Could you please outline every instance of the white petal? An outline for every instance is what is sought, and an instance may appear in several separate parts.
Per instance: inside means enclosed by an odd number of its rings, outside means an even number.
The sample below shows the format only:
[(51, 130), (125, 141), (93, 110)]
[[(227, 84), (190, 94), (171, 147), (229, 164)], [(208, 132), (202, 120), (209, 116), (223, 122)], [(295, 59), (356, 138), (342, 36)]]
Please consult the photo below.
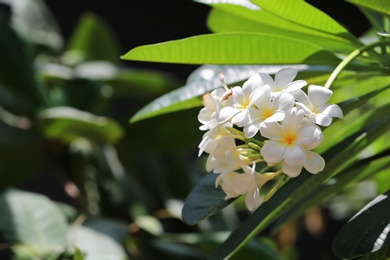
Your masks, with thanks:
[(247, 138), (251, 138), (255, 136), (259, 129), (258, 127), (253, 124), (251, 124), (244, 127), (244, 133)]
[(294, 102), (294, 98), (291, 94), (287, 93), (283, 93), (275, 98), (274, 102), (276, 102), (278, 106), (278, 109), (285, 111), (289, 111), (294, 106), (295, 100)]
[(304, 165), (303, 165), (306, 170), (311, 173), (315, 174), (319, 172), (323, 171), (323, 170), (325, 166), (325, 160), (319, 155), (318, 154), (311, 151), (307, 151), (307, 159)]
[(246, 195), (245, 202), (246, 206), (251, 212), (258, 208), (260, 205), (261, 204), (260, 195), (259, 189), (254, 185), (251, 190), (250, 189)]
[(304, 148), (299, 144), (290, 144), (292, 145), (287, 145), (287, 146), (284, 152), (284, 156), (283, 157), (286, 163), (292, 166), (301, 166), (305, 163), (306, 159), (306, 152)]
[(324, 114), (318, 114), (314, 116), (315, 122), (317, 124), (323, 126), (329, 126), (332, 122), (332, 117), (328, 115)]
[(294, 91), (298, 89), (300, 89), (307, 85), (307, 82), (303, 80), (299, 80), (292, 82), (288, 84), (285, 88), (288, 92), (290, 92)]
[(291, 93), (297, 101), (302, 103), (306, 105), (307, 106), (309, 106), (309, 101), (308, 97), (305, 92), (300, 89), (298, 89), (291, 92)]
[(282, 111), (275, 111), (275, 113), (271, 116), (265, 119), (264, 122), (267, 123), (282, 121), (284, 119), (285, 115), (286, 114)]
[(245, 174), (239, 174), (232, 180), (233, 181), (229, 184), (233, 186), (233, 189), (236, 194), (242, 194), (247, 193), (251, 186), (253, 185), (254, 181), (252, 177), (252, 176)]
[(242, 87), (244, 90), (245, 92), (248, 88), (250, 92), (254, 91), (254, 90), (263, 86), (263, 82), (259, 74), (254, 74), (256, 75), (251, 76), (248, 80), (244, 82)]
[(309, 149), (311, 149), (320, 144), (323, 139), (323, 134), (320, 128), (317, 126), (313, 124), (305, 124), (300, 130), (298, 134), (299, 135), (298, 142), (306, 147), (312, 147)]
[(229, 106), (222, 108), (219, 112), (218, 117), (218, 121), (221, 123), (225, 122), (232, 118), (238, 111), (234, 108), (230, 106)]
[(273, 122), (270, 123), (262, 124), (259, 130), (262, 136), (267, 138), (270, 139), (279, 140), (281, 139), (284, 132), (282, 127), (279, 123)]
[(276, 73), (275, 78), (275, 83), (278, 88), (283, 88), (293, 81), (297, 74), (297, 70), (293, 68), (283, 68)]
[(308, 97), (312, 105), (317, 108), (324, 104), (329, 100), (332, 95), (333, 92), (330, 90), (324, 87), (315, 85), (310, 85), (308, 88)]
[(270, 140), (264, 144), (260, 151), (265, 161), (269, 164), (273, 165), (281, 161), (283, 157), (283, 156), (286, 146), (278, 142), (277, 142)]
[(271, 89), (275, 87), (275, 83), (271, 76), (269, 74), (263, 73), (258, 73), (259, 77), (260, 75), (261, 83), (263, 86), (268, 85)]
[(294, 166), (290, 165), (285, 162), (284, 162), (282, 166), (282, 169), (285, 174), (292, 178), (296, 177), (301, 173), (302, 167), (301, 165)]
[(321, 113), (327, 114), (328, 115), (332, 117), (343, 118), (343, 113), (341, 109), (338, 105), (334, 104), (327, 104), (329, 105), (324, 105), (324, 106), (320, 108)]

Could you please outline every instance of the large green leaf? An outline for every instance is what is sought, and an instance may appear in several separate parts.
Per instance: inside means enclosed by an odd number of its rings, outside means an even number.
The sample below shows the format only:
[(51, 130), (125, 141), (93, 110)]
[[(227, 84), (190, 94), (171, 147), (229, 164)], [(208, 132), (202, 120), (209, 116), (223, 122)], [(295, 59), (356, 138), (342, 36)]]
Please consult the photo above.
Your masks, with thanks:
[(316, 8), (304, 1), (294, 1), (272, 0), (252, 0), (252, 2), (260, 7), (265, 10), (279, 17), (297, 24), (320, 31), (346, 38), (355, 41), (356, 38), (346, 29), (328, 15), (320, 10)]
[(31, 54), (26, 45), (9, 25), (9, 18), (2, 8), (0, 11), (0, 49), (2, 50), (0, 53), (0, 82), (12, 92), (24, 98), (24, 105), (27, 105), (28, 109), (39, 106), (44, 106), (48, 103), (47, 94), (43, 89), (43, 87), (38, 81), (36, 77)]
[(328, 150), (323, 156), (327, 163), (324, 171), (316, 175), (312, 175), (304, 171), (299, 177), (291, 179), (274, 194), (272, 198), (261, 206), (236, 230), (232, 234), (213, 254), (211, 258), (220, 259), (225, 258), (239, 250), (242, 246), (262, 230), (267, 227), (291, 207), (300, 201), (305, 195), (314, 190), (325, 181), (329, 179), (349, 165), (354, 158), (365, 148), (390, 128), (390, 118), (388, 117), (377, 122), (369, 127), (350, 136), (340, 143)]
[(236, 31), (247, 32), (256, 32), (277, 35), (282, 35), (288, 37), (315, 43), (326, 49), (348, 53), (352, 52), (355, 48), (357, 41), (349, 39), (336, 35), (316, 30), (288, 21), (261, 9), (259, 10), (250, 10), (242, 7), (223, 4), (218, 5), (211, 5), (214, 7), (209, 14), (207, 22), (208, 27), (214, 32), (232, 32)]
[(0, 215), (0, 229), (2, 234), (8, 241), (13, 242), (20, 243), (34, 252), (38, 257), (44, 255), (56, 253), (57, 257), (67, 249), (67, 234), (68, 226), (64, 217), (58, 207), (45, 196), (40, 195), (29, 192), (25, 192), (16, 190), (9, 190), (0, 195), (0, 208), (2, 213)]
[(372, 253), (390, 244), (390, 238), (389, 234), (390, 226), (390, 197), (389, 199), (390, 191), (380, 195), (370, 202), (365, 207), (349, 220), (347, 224), (339, 231), (334, 240), (332, 246), (334, 252), (337, 256), (350, 259)]
[(125, 54), (121, 58), (127, 60), (174, 63), (201, 64), (297, 64), (301, 63), (306, 64), (336, 65), (341, 61), (332, 53), (317, 45), (300, 40), (277, 35), (264, 34), (260, 33), (238, 32), (236, 33), (220, 33), (200, 35), (182, 39), (137, 47)]
[(88, 11), (87, 13), (83, 14), (72, 35), (68, 45), (68, 50), (79, 52), (83, 61), (102, 60), (117, 63), (120, 61), (120, 47), (116, 38), (109, 25), (102, 18), (95, 14)]
[(88, 138), (101, 143), (113, 143), (118, 141), (123, 135), (123, 129), (118, 123), (108, 118), (94, 115), (71, 107), (54, 107), (41, 111), (38, 117), (38, 121), (43, 134), (48, 138), (59, 140), (66, 142), (70, 142), (77, 138), (83, 137)]
[(389, 1), (377, 0), (347, 0), (348, 2), (364, 7), (371, 9), (377, 12), (385, 14), (390, 15), (390, 3)]

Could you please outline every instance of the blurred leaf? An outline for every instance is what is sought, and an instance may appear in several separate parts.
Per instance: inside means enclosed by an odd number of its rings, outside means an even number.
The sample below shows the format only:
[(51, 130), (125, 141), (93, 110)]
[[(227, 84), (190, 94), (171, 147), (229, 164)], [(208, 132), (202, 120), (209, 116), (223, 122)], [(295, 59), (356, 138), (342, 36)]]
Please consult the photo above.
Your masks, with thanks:
[(25, 44), (21, 40), (15, 32), (9, 25), (9, 18), (4, 11), (0, 8), (0, 49), (2, 50), (0, 53), (0, 82), (12, 92), (22, 96), (25, 100), (25, 106), (30, 110), (35, 107), (46, 105), (48, 101), (46, 92), (44, 92), (43, 88), (37, 80), (33, 66), (32, 58)]
[(122, 245), (117, 243), (116, 241), (109, 236), (105, 234), (95, 230), (93, 228), (82, 226), (76, 226), (71, 229), (69, 236), (71, 245), (76, 247), (85, 255), (84, 258), (86, 260), (94, 260), (98, 259), (111, 260), (120, 260), (127, 259), (126, 251), (125, 253)]
[(388, 117), (378, 121), (369, 127), (350, 136), (327, 151), (323, 156), (327, 163), (325, 169), (321, 173), (314, 175), (308, 173), (304, 171), (297, 177), (291, 179), (274, 194), (269, 201), (263, 204), (251, 215), (243, 223), (238, 229), (234, 231), (228, 239), (213, 253), (212, 257), (220, 259), (233, 254), (241, 248), (242, 246), (279, 217), (284, 212), (300, 201), (305, 195), (314, 190), (325, 181), (332, 177), (350, 164), (354, 157), (386, 131), (390, 125), (390, 118)]
[[(277, 65), (209, 65), (203, 65), (191, 73), (187, 80), (186, 85), (178, 89), (172, 91), (156, 99), (141, 109), (131, 118), (130, 122), (135, 122), (152, 117), (194, 107), (198, 107), (202, 105), (202, 100), (198, 97), (217, 88), (222, 86), (220, 75), (220, 71), (224, 74), (225, 82), (229, 84), (237, 83), (245, 80), (256, 73), (260, 72), (274, 74), (282, 68), (287, 66)], [(302, 65), (289, 65), (300, 71), (309, 71), (321, 73), (330, 69), (323, 66), (310, 66), (300, 64)]]
[(75, 251), (73, 257), (73, 259), (71, 260), (85, 260), (83, 252), (78, 248), (76, 247), (75, 246), (74, 251)]
[(123, 130), (118, 123), (108, 118), (94, 115), (71, 107), (54, 107), (41, 111), (38, 117), (38, 122), (44, 136), (51, 139), (60, 140), (67, 143), (77, 138), (82, 137), (103, 143), (115, 143), (123, 136)]
[(50, 201), (47, 197), (37, 194), (15, 190), (8, 190), (1, 195), (0, 200), (0, 206), (2, 214), (0, 214), (0, 228), (1, 232), (8, 241), (20, 243), (30, 248), (33, 248), (36, 254), (42, 255), (53, 254), (58, 256), (66, 250), (67, 246), (67, 224), (65, 218), (54, 203)]
[(43, 0), (14, 0), (11, 5), (12, 7), (12, 23), (17, 32), (22, 36), (24, 40), (38, 48), (42, 47), (55, 52), (59, 52), (63, 46), (63, 41), (58, 24)]
[(282, 35), (286, 37), (298, 39), (308, 42), (312, 42), (321, 46), (326, 49), (342, 52), (346, 54), (352, 52), (355, 48), (356, 40), (355, 42), (340, 36), (309, 28), (309, 27), (297, 24), (272, 14), (262, 9), (250, 10), (246, 8), (223, 4), (219, 4), (217, 5), (211, 5), (214, 7), (209, 14), (207, 22), (207, 26), (214, 32), (255, 32), (276, 35)]
[(385, 14), (390, 15), (390, 3), (389, 1), (377, 0), (346, 0), (349, 2), (353, 4), (368, 8), (377, 12)]
[(390, 198), (389, 200), (390, 190), (384, 194), (380, 195), (369, 203), (353, 217), (348, 222), (336, 235), (335, 239), (333, 240), (332, 247), (335, 254), (340, 257), (350, 259), (372, 253), (390, 244), (390, 238), (389, 234), (390, 228), (390, 211), (388, 210), (390, 207)]
[(120, 58), (127, 60), (176, 63), (199, 64), (292, 64), (296, 63), (330, 65), (336, 65), (341, 61), (334, 54), (314, 44), (300, 40), (277, 35), (259, 33), (243, 32), (232, 32), (230, 33), (219, 33), (200, 35), (178, 40), (170, 41), (156, 44), (146, 45), (134, 48)]
[(120, 47), (116, 38), (109, 25), (99, 16), (90, 12), (83, 14), (74, 31), (69, 41), (67, 49), (68, 50), (80, 52), (83, 61), (102, 60), (111, 62), (117, 64), (120, 59)]
[(224, 199), (226, 195), (220, 187), (218, 188), (215, 187), (215, 181), (218, 175), (213, 173), (208, 173), (197, 185), (188, 196), (185, 202), (182, 212), (183, 221), (190, 225), (195, 225), (200, 221), (218, 212), (222, 209), (229, 205), (235, 199), (226, 200)]

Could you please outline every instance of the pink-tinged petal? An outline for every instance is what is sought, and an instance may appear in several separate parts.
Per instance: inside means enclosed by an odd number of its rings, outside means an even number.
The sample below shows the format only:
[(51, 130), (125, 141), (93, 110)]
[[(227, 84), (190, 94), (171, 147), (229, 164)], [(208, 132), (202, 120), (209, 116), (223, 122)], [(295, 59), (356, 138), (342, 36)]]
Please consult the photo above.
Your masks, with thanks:
[(338, 105), (334, 104), (328, 104), (319, 108), (319, 111), (324, 114), (326, 114), (332, 117), (343, 118), (343, 113), (341, 109)]
[(307, 85), (307, 82), (303, 80), (299, 80), (292, 82), (288, 84), (285, 88), (288, 92), (290, 92), (294, 91), (298, 89), (300, 89)]
[(228, 106), (229, 107), (225, 107), (220, 110), (218, 116), (218, 121), (221, 123), (223, 123), (229, 120), (238, 112), (235, 108)]
[(248, 192), (246, 195), (245, 202), (247, 209), (252, 212), (256, 209), (261, 205), (260, 193), (258, 188), (254, 185)]
[(278, 89), (279, 88), (284, 89), (285, 86), (293, 81), (297, 74), (297, 70), (293, 68), (283, 68), (276, 73), (275, 78), (275, 83)]
[(259, 130), (262, 136), (267, 138), (269, 139), (280, 140), (282, 137), (284, 132), (282, 127), (279, 123), (273, 122), (270, 123), (262, 124)]
[(315, 174), (319, 172), (323, 171), (323, 170), (325, 166), (325, 160), (318, 154), (311, 151), (308, 151), (307, 154), (307, 159), (304, 165), (303, 165), (306, 170), (311, 173)]
[(285, 149), (283, 158), (286, 163), (292, 166), (298, 166), (298, 165), (302, 166), (306, 160), (306, 152), (304, 148), (299, 144), (296, 143), (296, 144), (287, 145), (286, 149)]
[(313, 107), (317, 108), (326, 103), (331, 97), (333, 92), (327, 88), (320, 86), (314, 85), (310, 85), (308, 88), (308, 97)]
[(322, 142), (323, 138), (323, 134), (320, 128), (317, 126), (313, 124), (305, 124), (300, 130), (298, 134), (299, 137), (297, 141), (306, 147), (307, 146), (314, 148), (313, 145), (317, 146), (318, 145)]
[(295, 165), (295, 166), (287, 164), (286, 162), (283, 162), (282, 167), (282, 171), (287, 175), (292, 178), (296, 177), (301, 173), (302, 169), (302, 165)]
[(285, 151), (286, 147), (286, 145), (280, 143), (275, 141), (269, 140), (263, 146), (260, 151), (263, 157), (267, 164), (273, 165), (279, 162), (283, 159), (283, 155)]
[(270, 75), (265, 73), (258, 73), (258, 74), (260, 78), (261, 82), (260, 84), (263, 86), (268, 85), (271, 89), (275, 86), (275, 82), (274, 81)]

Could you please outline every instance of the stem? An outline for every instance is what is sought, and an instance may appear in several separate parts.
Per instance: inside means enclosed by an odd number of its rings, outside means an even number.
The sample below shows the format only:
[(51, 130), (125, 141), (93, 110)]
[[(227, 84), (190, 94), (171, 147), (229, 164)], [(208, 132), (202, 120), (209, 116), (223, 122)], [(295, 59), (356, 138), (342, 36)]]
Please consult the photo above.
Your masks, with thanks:
[(378, 42), (368, 45), (364, 46), (358, 49), (357, 49), (348, 55), (336, 68), (332, 73), (325, 85), (324, 87), (329, 88), (330, 88), (339, 75), (347, 65), (351, 63), (354, 59), (363, 53), (368, 50), (370, 50), (378, 46), (383, 46), (390, 45), (390, 41), (380, 41), (382, 42)]

